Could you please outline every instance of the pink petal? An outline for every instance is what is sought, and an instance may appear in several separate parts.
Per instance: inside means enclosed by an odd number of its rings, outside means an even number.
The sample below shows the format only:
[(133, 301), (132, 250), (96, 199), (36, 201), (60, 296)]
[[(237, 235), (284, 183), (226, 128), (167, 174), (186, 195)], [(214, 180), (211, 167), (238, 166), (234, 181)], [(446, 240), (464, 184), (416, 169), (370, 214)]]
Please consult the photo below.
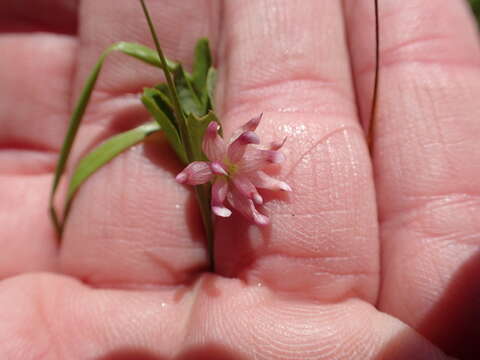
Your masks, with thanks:
[(211, 191), (212, 197), (211, 204), (213, 213), (221, 217), (228, 217), (231, 215), (231, 211), (227, 208), (223, 204), (226, 198), (228, 190), (228, 184), (225, 178), (218, 178), (212, 186), (212, 193)]
[(205, 154), (210, 161), (216, 161), (221, 162), (225, 156), (225, 152), (226, 148), (224, 140), (218, 135), (219, 125), (215, 121), (209, 122), (209, 124), (205, 132), (202, 145), (202, 149)]
[(249, 220), (258, 225), (264, 226), (269, 224), (269, 218), (259, 212), (255, 207), (253, 201), (247, 198), (236, 189), (231, 189), (233, 190), (228, 193), (227, 198), (232, 207), (233, 207)]
[(244, 155), (242, 159), (238, 162), (239, 172), (243, 173), (247, 173), (260, 170), (269, 164), (277, 164), (283, 162), (285, 159), (284, 155), (281, 152), (273, 150), (249, 149)]
[(229, 160), (234, 164), (238, 162), (243, 156), (246, 150), (247, 145), (252, 144), (259, 144), (260, 140), (256, 134), (252, 131), (247, 131), (242, 133), (239, 137), (228, 146), (227, 155)]
[(230, 143), (232, 143), (243, 133), (247, 131), (255, 131), (259, 124), (262, 118), (263, 114), (262, 112), (259, 116), (253, 118), (236, 130), (235, 130), (230, 139)]
[(261, 113), (261, 114), (256, 117), (255, 117), (250, 120), (245, 124), (242, 127), (242, 131), (255, 131), (259, 124), (263, 116), (263, 113)]
[(275, 151), (280, 149), (285, 143), (287, 139), (287, 137), (284, 137), (283, 140), (279, 141), (272, 141), (269, 145), (268, 149), (271, 150), (275, 150)]
[(216, 175), (221, 175), (228, 176), (228, 173), (224, 165), (221, 163), (214, 161), (216, 162), (211, 162), (210, 165), (212, 172)]
[(288, 192), (292, 191), (291, 187), (287, 183), (274, 178), (268, 175), (262, 171), (257, 171), (250, 174), (249, 177), (250, 180), (255, 187), (265, 189), (277, 191), (275, 190), (279, 190)]
[(256, 204), (260, 205), (263, 204), (263, 199), (255, 187), (249, 179), (249, 178), (245, 176), (240, 174), (236, 174), (231, 180), (236, 188), (241, 194), (249, 199), (253, 200)]
[(203, 184), (209, 181), (213, 178), (213, 174), (210, 167), (210, 164), (207, 162), (196, 161), (191, 163), (181, 172), (176, 176), (176, 181), (182, 184), (195, 185)]

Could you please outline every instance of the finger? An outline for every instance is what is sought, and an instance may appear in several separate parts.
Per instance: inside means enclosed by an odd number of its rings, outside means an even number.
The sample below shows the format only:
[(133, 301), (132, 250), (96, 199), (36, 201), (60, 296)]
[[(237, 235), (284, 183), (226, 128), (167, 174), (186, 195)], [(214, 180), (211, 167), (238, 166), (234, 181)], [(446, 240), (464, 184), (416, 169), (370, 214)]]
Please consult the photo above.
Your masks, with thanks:
[(300, 7), (288, 1), (245, 1), (226, 3), (224, 15), (226, 25), (221, 42), (220, 53), (225, 55), (225, 62), (220, 64), (220, 76), (226, 80), (219, 87), (219, 102), (227, 134), (253, 116), (263, 112), (263, 121), (258, 130), (264, 142), (288, 136), (284, 149), (287, 158), (279, 177), (289, 183), (293, 190), (291, 195), (267, 202), (263, 210), (271, 216), (271, 225), (263, 230), (248, 225), (235, 214), (230, 219), (218, 220), (217, 250), (219, 272), (228, 276), (239, 276), (249, 281), (268, 285), (276, 290), (297, 296), (332, 301), (351, 296), (358, 296), (374, 301), (376, 295), (377, 269), (376, 219), (368, 156), (356, 116), (355, 101), (351, 83), (347, 48), (344, 39), (344, 28), (341, 5), (334, 1), (304, 1)]
[[(207, 265), (200, 219), (193, 195), (174, 181), (175, 176), (181, 169), (180, 163), (161, 137), (144, 145), (138, 146), (117, 158), (90, 178), (78, 193), (66, 225), (60, 262), (64, 271), (97, 286), (133, 286), (175, 284), (185, 281)], [(117, 54), (108, 59), (101, 75), (78, 136), (75, 153), (77, 157), (109, 135), (149, 119), (139, 99), (138, 93), (146, 86), (153, 86), (162, 80), (162, 71)], [(81, 3), (80, 36), (82, 45), (79, 56), (79, 66), (76, 78), (77, 92), (101, 52), (113, 42), (122, 40), (152, 45), (151, 36), (139, 2), (90, 0)], [(215, 3), (210, 1), (196, 2), (195, 7), (176, 1), (147, 1), (166, 56), (187, 63), (191, 60), (197, 37), (208, 36), (214, 44)]]
[[(478, 334), (478, 324), (469, 320), (478, 315), (478, 295), (473, 294), (472, 279), (476, 276), (472, 271), (478, 261), (480, 212), (478, 176), (480, 172), (480, 148), (477, 143), (480, 130), (478, 99), (480, 92), (480, 51), (477, 31), (464, 1), (426, 2), (420, 0), (401, 3), (394, 1), (381, 1), (381, 58), (379, 103), (375, 144), (375, 158), (380, 212), (384, 271), (384, 277), (380, 304), (381, 308), (412, 325), (454, 354), (460, 355), (472, 346), (457, 343), (468, 341), (468, 335)], [(370, 99), (364, 95), (373, 71), (372, 59), (363, 51), (367, 38), (365, 15), (370, 10), (362, 3), (346, 1), (352, 8), (349, 28), (359, 101), (366, 108)]]
[[(0, 324), (1, 356), (6, 359), (19, 358), (28, 360), (43, 357), (70, 358), (179, 360), (202, 359), (236, 360), (251, 359), (367, 359), (448, 359), (441, 352), (404, 324), (391, 317), (376, 311), (374, 307), (357, 300), (331, 305), (293, 303), (277, 298), (265, 288), (245, 287), (240, 282), (208, 275), (191, 288), (181, 294), (173, 290), (150, 292), (93, 290), (71, 279), (54, 275), (36, 274), (11, 279), (0, 284), (0, 306), (12, 310), (3, 314)], [(231, 308), (238, 309), (232, 314)]]
[(0, 12), (0, 32), (48, 32), (68, 34), (76, 34), (78, 0), (16, 0), (2, 3), (2, 12)]
[(76, 43), (73, 37), (50, 34), (1, 34), (0, 39), (0, 47), (3, 51), (0, 61), (0, 244), (0, 278), (24, 271), (53, 269), (56, 257), (56, 243), (54, 233), (47, 215), (50, 175), (53, 170), (57, 151), (61, 144), (61, 137), (65, 130), (65, 124), (68, 117), (68, 105), (70, 82), (75, 56)]

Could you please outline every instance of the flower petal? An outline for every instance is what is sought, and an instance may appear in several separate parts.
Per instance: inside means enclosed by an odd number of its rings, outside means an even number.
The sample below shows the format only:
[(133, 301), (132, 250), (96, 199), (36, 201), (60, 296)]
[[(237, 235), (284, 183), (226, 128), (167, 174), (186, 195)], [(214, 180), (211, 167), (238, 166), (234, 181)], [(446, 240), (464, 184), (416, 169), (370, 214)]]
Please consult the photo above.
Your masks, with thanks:
[(251, 119), (245, 124), (242, 126), (242, 130), (245, 131), (255, 131), (259, 124), (263, 116), (263, 113), (259, 113), (261, 114)]
[(255, 207), (253, 201), (249, 199), (242, 194), (235, 188), (228, 192), (227, 198), (229, 203), (233, 207), (249, 220), (257, 225), (264, 226), (269, 224), (269, 218), (259, 212)]
[(221, 175), (228, 176), (228, 173), (225, 167), (222, 163), (214, 161), (215, 162), (211, 162), (210, 165), (212, 172), (216, 175)]
[(211, 200), (212, 212), (218, 216), (223, 217), (228, 217), (231, 215), (231, 211), (227, 208), (223, 204), (226, 198), (228, 190), (228, 181), (224, 178), (220, 177), (213, 183), (211, 193), (212, 198)]
[(285, 143), (287, 139), (287, 137), (284, 137), (283, 140), (279, 141), (272, 141), (269, 145), (267, 149), (270, 150), (274, 150), (276, 151), (280, 149)]
[(255, 131), (259, 124), (262, 118), (263, 114), (262, 112), (260, 115), (251, 119), (241, 127), (236, 130), (232, 135), (230, 139), (229, 143), (233, 143), (241, 134), (247, 131)]
[(227, 155), (230, 162), (234, 164), (238, 162), (243, 156), (246, 150), (247, 145), (252, 144), (259, 144), (260, 140), (258, 136), (252, 131), (247, 131), (242, 133), (239, 137), (228, 146)]
[(212, 120), (209, 124), (205, 132), (202, 144), (202, 149), (204, 153), (210, 161), (215, 161), (220, 162), (224, 159), (225, 155), (226, 147), (225, 143), (218, 133), (219, 128), (219, 124)]
[(249, 199), (253, 200), (256, 204), (260, 205), (263, 204), (263, 199), (255, 187), (246, 175), (236, 174), (231, 180), (233, 184), (241, 194)]
[(273, 150), (251, 149), (247, 150), (242, 159), (238, 163), (238, 172), (243, 173), (248, 173), (260, 170), (269, 164), (277, 164), (283, 162), (285, 159), (283, 153)]
[(266, 189), (275, 191), (278, 190), (290, 192), (292, 191), (291, 187), (285, 182), (274, 178), (268, 175), (262, 171), (257, 171), (250, 174), (249, 178), (253, 185), (258, 188)]
[(203, 184), (209, 181), (213, 178), (213, 174), (208, 162), (195, 161), (191, 163), (183, 170), (176, 177), (176, 181), (182, 184), (195, 185)]

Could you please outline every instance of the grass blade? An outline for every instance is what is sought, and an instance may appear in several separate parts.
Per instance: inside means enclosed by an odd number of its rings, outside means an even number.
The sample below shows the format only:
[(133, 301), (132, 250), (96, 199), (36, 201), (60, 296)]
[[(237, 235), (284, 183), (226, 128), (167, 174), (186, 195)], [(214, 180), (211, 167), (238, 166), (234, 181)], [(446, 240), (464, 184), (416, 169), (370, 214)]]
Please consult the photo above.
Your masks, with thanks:
[[(188, 162), (194, 161), (194, 154), (192, 150), (192, 145), (189, 140), (189, 131), (184, 114), (186, 113), (182, 106), (177, 92), (176, 85), (173, 81), (170, 70), (167, 68), (164, 56), (150, 16), (144, 0), (140, 0), (152, 36), (155, 44), (156, 49), (163, 64), (163, 71), (166, 78), (169, 92), (178, 126), (180, 138), (183, 144)], [(213, 240), (214, 240), (213, 227), (210, 210), (208, 188), (197, 186), (195, 189), (202, 216), (205, 232), (207, 239), (207, 245), (211, 270), (215, 271), (215, 262)], [(189, 79), (186, 79), (185, 86), (190, 85)], [(182, 68), (182, 73), (179, 75), (185, 75)], [(192, 89), (192, 96), (194, 94)]]
[[(202, 116), (206, 114), (207, 108), (207, 103), (202, 104), (201, 100), (197, 95), (193, 87), (192, 82), (188, 78), (182, 66), (180, 65), (175, 69), (173, 73), (174, 77), (174, 81), (177, 92), (178, 99), (186, 119), (189, 114), (194, 114), (198, 116)], [(187, 126), (187, 132), (189, 130)], [(203, 137), (203, 134), (200, 135)]]
[(215, 87), (217, 79), (217, 72), (215, 68), (211, 67), (208, 71), (207, 75), (206, 84), (206, 90), (209, 102), (208, 103), (208, 108), (214, 110), (215, 106), (214, 101), (214, 97)]
[(139, 143), (152, 134), (161, 130), (160, 126), (155, 122), (150, 122), (141, 125), (131, 130), (113, 136), (102, 143), (81, 159), (75, 168), (69, 184), (62, 225), (59, 229), (62, 229), (72, 203), (73, 198), (80, 187), (90, 176), (118, 155), (127, 149)]
[(84, 114), (92, 93), (95, 84), (98, 78), (101, 69), (106, 58), (111, 52), (118, 51), (141, 60), (146, 63), (162, 68), (164, 63), (169, 70), (174, 70), (179, 64), (165, 59), (161, 62), (158, 55), (154, 50), (139, 44), (123, 42), (119, 42), (111, 46), (103, 52), (86, 81), (85, 85), (77, 102), (69, 124), (68, 130), (61, 149), (59, 159), (56, 167), (49, 200), (50, 215), (59, 235), (61, 231), (61, 222), (53, 204), (56, 191), (58, 187), (61, 177), (64, 172), (71, 150), (74, 141), (82, 118)]
[(193, 86), (196, 92), (197, 96), (201, 97), (206, 94), (206, 87), (208, 72), (212, 64), (211, 51), (210, 51), (208, 39), (204, 38), (200, 38), (197, 42), (195, 49), (195, 54), (192, 75), (192, 80)]
[[(146, 46), (140, 44), (127, 42), (118, 42), (106, 50), (109, 52), (115, 51), (119, 51), (125, 54), (138, 59), (148, 64), (152, 65), (156, 67), (162, 68), (162, 63), (156, 51)], [(165, 59), (169, 71), (173, 71), (179, 64), (175, 62), (168, 59)]]
[(377, 117), (377, 107), (379, 84), (380, 60), (380, 54), (379, 13), (378, 0), (374, 0), (375, 26), (375, 66), (374, 81), (373, 98), (371, 108), (370, 119), (366, 136), (367, 143), (371, 157), (373, 158), (374, 154), (374, 141), (375, 129)]
[(177, 155), (184, 164), (188, 164), (188, 161), (184, 146), (174, 122), (174, 117), (171, 111), (168, 111), (168, 107), (165, 101), (168, 101), (160, 91), (156, 89), (145, 89), (142, 98), (142, 102), (163, 130), (170, 145), (173, 148)]
[(153, 23), (148, 10), (145, 4), (145, 0), (140, 0), (141, 5), (149, 27), (158, 55), (163, 66), (162, 67), (163, 72), (166, 79), (170, 97), (172, 103), (176, 118), (176, 122), (179, 126), (179, 133), (187, 155), (187, 157), (190, 161), (191, 157), (191, 150), (189, 144), (185, 141), (187, 132), (185, 121), (185, 119), (173, 80), (169, 70), (167, 62), (160, 45), (157, 34), (154, 28)]

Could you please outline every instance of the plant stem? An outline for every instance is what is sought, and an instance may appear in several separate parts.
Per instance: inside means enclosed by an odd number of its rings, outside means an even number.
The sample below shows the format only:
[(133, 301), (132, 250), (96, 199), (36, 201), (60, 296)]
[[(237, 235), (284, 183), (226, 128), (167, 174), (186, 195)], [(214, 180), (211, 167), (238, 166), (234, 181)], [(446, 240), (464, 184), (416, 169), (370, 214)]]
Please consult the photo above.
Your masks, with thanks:
[(152, 21), (147, 8), (145, 4), (144, 0), (140, 0), (144, 14), (145, 14), (150, 31), (154, 41), (155, 46), (162, 64), (162, 69), (164, 73), (173, 105), (176, 118), (179, 126), (180, 134), (183, 144), (184, 144), (188, 160), (194, 162), (192, 150), (188, 141), (188, 134), (186, 126), (185, 120), (181, 106), (178, 97), (174, 82), (168, 69), (166, 60), (162, 50)]
[(379, 60), (380, 56), (379, 43), (379, 21), (378, 0), (374, 0), (375, 12), (375, 65), (374, 86), (371, 113), (370, 119), (368, 127), (367, 138), (368, 147), (370, 152), (371, 157), (373, 158), (374, 144), (375, 121), (377, 116), (377, 105), (379, 82), (379, 66), (380, 68)]
[[(189, 162), (196, 161), (193, 151), (189, 140), (188, 131), (183, 111), (181, 106), (173, 79), (168, 69), (166, 60), (162, 50), (150, 16), (144, 0), (140, 0), (142, 8), (148, 23), (149, 28), (153, 38), (158, 55), (162, 64), (162, 68), (166, 79), (168, 87), (179, 129), (181, 139), (184, 146), (188, 161)], [(214, 240), (213, 227), (212, 223), (208, 188), (204, 186), (196, 186), (195, 189), (196, 197), (199, 205), (207, 241), (207, 247), (210, 269), (213, 273), (215, 271), (214, 248)]]
[(200, 209), (202, 220), (204, 226), (205, 234), (207, 241), (207, 250), (209, 262), (209, 269), (211, 272), (215, 272), (214, 240), (214, 236), (212, 220), (210, 206), (209, 189), (210, 187), (206, 185), (195, 186), (195, 191), (197, 199)]

